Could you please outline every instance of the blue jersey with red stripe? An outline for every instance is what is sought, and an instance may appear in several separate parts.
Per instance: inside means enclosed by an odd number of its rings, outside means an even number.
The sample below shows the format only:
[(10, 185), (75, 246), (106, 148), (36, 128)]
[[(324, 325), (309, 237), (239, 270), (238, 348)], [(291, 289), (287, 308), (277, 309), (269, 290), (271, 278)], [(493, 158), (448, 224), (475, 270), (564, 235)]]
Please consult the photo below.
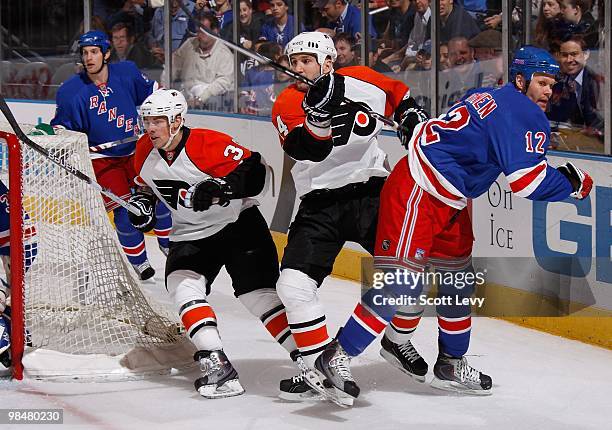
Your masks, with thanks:
[(409, 164), (412, 176), (420, 186), (444, 202), (459, 209), (465, 207), (467, 198), (475, 198), (485, 193), (501, 173), (505, 175), (513, 192), (519, 196), (534, 200), (556, 201), (566, 199), (574, 190), (566, 177), (547, 164), (545, 155), (549, 144), (550, 126), (544, 112), (510, 83), (498, 89), (481, 88), (467, 95), (446, 114), (428, 121), (417, 128), (409, 145)]
[[(108, 82), (104, 85), (96, 86), (89, 78), (85, 72), (81, 72), (62, 84), (58, 91), (56, 99), (56, 113), (50, 125), (61, 125), (70, 130), (87, 133), (90, 147), (131, 137), (138, 134), (138, 116), (137, 107), (156, 89), (157, 85), (140, 72), (134, 63), (130, 61), (124, 61), (118, 63), (108, 64)], [(103, 150), (95, 154), (93, 158), (125, 156), (132, 154), (135, 148), (135, 142)]]

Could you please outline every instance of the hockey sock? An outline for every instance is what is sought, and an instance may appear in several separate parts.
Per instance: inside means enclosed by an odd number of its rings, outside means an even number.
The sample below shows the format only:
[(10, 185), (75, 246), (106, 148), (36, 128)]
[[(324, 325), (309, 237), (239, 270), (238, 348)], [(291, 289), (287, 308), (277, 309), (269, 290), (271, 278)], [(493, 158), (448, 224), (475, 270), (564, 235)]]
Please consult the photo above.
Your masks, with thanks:
[[(465, 273), (472, 271), (471, 266), (463, 270), (453, 271), (441, 270), (437, 271), (444, 275), (440, 278), (442, 281), (438, 286), (438, 297), (444, 297), (442, 304), (437, 306), (436, 309), (438, 316), (438, 338), (440, 351), (454, 357), (462, 357), (468, 350), (470, 341), (471, 325), (471, 306), (468, 304), (461, 304), (464, 298), (470, 297), (474, 291), (474, 283), (465, 281), (465, 279), (474, 279), (465, 276)], [(443, 282), (452, 279), (464, 279), (460, 282)]]
[(390, 323), (385, 330), (385, 336), (394, 343), (401, 345), (407, 343), (412, 337), (421, 319), (423, 312), (423, 306), (419, 305), (415, 305), (411, 306), (402, 306), (398, 308)]
[(293, 337), (306, 365), (312, 368), (317, 357), (332, 340), (328, 334), (324, 309), (317, 296), (317, 282), (303, 272), (292, 269), (282, 269), (277, 285), (277, 292), (286, 308), (286, 314)]
[(206, 299), (206, 280), (202, 275), (188, 270), (177, 270), (168, 275), (166, 282), (168, 290), (178, 312), (187, 334), (198, 350), (202, 350), (209, 351), (222, 349), (222, 343), (217, 328), (217, 318), (211, 306)]
[(239, 299), (248, 310), (255, 316), (260, 319), (266, 329), (276, 340), (280, 344), (291, 354), (296, 354), (297, 348), (290, 330), (284, 305), (283, 305), (274, 288), (262, 288), (239, 296)]
[(119, 240), (127, 257), (129, 262), (134, 266), (137, 266), (143, 263), (147, 260), (143, 233), (134, 228), (130, 222), (127, 214), (127, 210), (122, 207), (114, 209), (114, 220)]
[(172, 220), (170, 212), (168, 208), (161, 201), (156, 204), (156, 217), (157, 221), (154, 228), (154, 232), (157, 238), (158, 243), (160, 248), (169, 248), (169, 234), (171, 230), (172, 224)]
[[(422, 290), (422, 283), (418, 282), (412, 285), (412, 277), (394, 276), (398, 273), (403, 273), (406, 269), (398, 269), (383, 273), (392, 275), (382, 278), (388, 281), (380, 288), (370, 288), (362, 297), (361, 302), (357, 306), (338, 337), (339, 343), (349, 355), (356, 356), (362, 353), (387, 326), (393, 317), (402, 300), (408, 301), (411, 296), (415, 301)], [(410, 282), (401, 283), (405, 279)]]

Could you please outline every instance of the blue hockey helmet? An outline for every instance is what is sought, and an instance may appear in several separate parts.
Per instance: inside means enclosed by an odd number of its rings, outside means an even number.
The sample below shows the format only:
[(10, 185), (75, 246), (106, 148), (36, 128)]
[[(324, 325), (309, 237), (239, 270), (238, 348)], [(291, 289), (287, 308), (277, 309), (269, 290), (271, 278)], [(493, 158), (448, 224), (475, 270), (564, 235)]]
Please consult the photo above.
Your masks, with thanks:
[(96, 46), (100, 48), (104, 55), (110, 49), (111, 45), (108, 37), (106, 33), (98, 30), (94, 30), (85, 33), (79, 37), (78, 44), (79, 50), (87, 46)]
[(515, 82), (516, 76), (520, 73), (527, 81), (531, 80), (534, 73), (542, 73), (551, 75), (556, 78), (560, 71), (560, 66), (553, 56), (545, 50), (531, 45), (526, 45), (515, 51), (514, 58), (510, 66), (509, 74), (510, 82)]

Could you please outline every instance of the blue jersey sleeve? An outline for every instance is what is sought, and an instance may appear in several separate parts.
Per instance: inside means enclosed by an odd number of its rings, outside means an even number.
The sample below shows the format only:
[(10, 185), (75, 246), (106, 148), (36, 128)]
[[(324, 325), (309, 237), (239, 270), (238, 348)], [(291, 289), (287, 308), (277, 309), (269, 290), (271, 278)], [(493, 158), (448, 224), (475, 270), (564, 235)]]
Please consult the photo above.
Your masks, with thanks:
[(536, 105), (530, 106), (521, 103), (510, 109), (510, 113), (500, 109), (496, 115), (504, 117), (489, 123), (491, 140), (499, 164), (514, 194), (533, 200), (554, 201), (565, 200), (573, 191), (570, 182), (556, 169), (548, 165), (546, 154), (548, 148), (550, 135), (550, 126), (543, 113)]
[(59, 125), (64, 127), (69, 130), (84, 132), (87, 130), (86, 121), (87, 123), (86, 116), (80, 108), (78, 103), (74, 103), (74, 101), (77, 96), (74, 92), (70, 90), (69, 85), (62, 85), (59, 89), (56, 98), (56, 110), (54, 118), (53, 118), (50, 123), (53, 127)]
[(156, 81), (148, 79), (137, 67), (132, 61), (125, 61), (126, 74), (125, 76), (127, 81), (131, 82), (134, 93), (134, 102), (136, 106), (140, 106), (151, 93), (157, 89)]

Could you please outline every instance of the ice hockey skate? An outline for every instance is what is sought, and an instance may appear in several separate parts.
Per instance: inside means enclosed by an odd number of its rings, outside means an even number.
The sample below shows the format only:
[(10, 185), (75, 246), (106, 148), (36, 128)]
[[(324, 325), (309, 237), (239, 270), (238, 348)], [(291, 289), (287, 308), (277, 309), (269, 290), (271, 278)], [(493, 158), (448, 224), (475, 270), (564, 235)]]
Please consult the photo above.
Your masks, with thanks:
[(460, 358), (449, 357), (446, 354), (440, 353), (434, 367), (434, 377), (431, 383), (432, 388), (464, 394), (483, 395), (491, 395), (492, 380), (491, 377), (475, 369), (469, 365), (465, 356)]
[(347, 407), (352, 406), (354, 399), (358, 397), (360, 390), (350, 372), (350, 358), (335, 339), (319, 356), (316, 361), (314, 369), (304, 369), (303, 376), (307, 384), (329, 400), (342, 407)]
[(139, 265), (133, 265), (133, 267), (136, 272), (141, 280), (144, 281), (150, 279), (155, 275), (155, 271), (151, 266), (148, 260), (143, 263)]
[(425, 376), (428, 370), (428, 365), (415, 348), (410, 341), (401, 345), (394, 343), (385, 336), (382, 337), (380, 355), (388, 362), (415, 380), (421, 383), (425, 383)]
[[(326, 400), (328, 398), (310, 387), (305, 381), (302, 373), (299, 374), (288, 379), (284, 379), (280, 381), (279, 399), (280, 398), (287, 401), (298, 402), (313, 401), (313, 402)], [(331, 388), (331, 384), (326, 380), (323, 382), (326, 387)]]
[(215, 351), (198, 351), (194, 356), (194, 360), (199, 361), (202, 373), (202, 377), (198, 378), (194, 383), (195, 388), (203, 397), (211, 399), (229, 397), (240, 395), (245, 392), (239, 381), (237, 373), (222, 350)]

